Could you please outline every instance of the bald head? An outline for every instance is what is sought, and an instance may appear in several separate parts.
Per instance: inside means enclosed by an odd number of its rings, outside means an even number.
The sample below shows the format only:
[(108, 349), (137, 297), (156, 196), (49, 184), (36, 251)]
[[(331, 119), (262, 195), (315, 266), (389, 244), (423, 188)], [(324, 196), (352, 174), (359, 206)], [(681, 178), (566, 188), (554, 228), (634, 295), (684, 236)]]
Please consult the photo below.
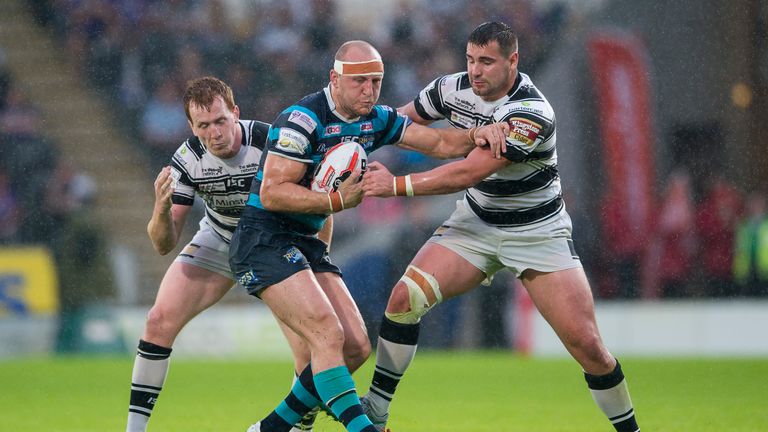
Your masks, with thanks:
[(343, 116), (350, 119), (369, 114), (378, 100), (384, 73), (384, 66), (380, 54), (370, 43), (359, 40), (354, 40), (342, 43), (335, 56), (334, 65), (330, 72), (330, 83), (331, 95), (336, 106), (336, 110)]
[(383, 76), (384, 68), (383, 62), (379, 53), (372, 45), (367, 42), (360, 40), (354, 40), (343, 43), (335, 55), (334, 69), (338, 74), (348, 76), (365, 76), (370, 75), (379, 76)]
[(375, 60), (381, 61), (381, 57), (379, 53), (370, 43), (360, 40), (355, 40), (346, 42), (340, 46), (335, 55), (334, 59), (345, 62), (365, 62)]

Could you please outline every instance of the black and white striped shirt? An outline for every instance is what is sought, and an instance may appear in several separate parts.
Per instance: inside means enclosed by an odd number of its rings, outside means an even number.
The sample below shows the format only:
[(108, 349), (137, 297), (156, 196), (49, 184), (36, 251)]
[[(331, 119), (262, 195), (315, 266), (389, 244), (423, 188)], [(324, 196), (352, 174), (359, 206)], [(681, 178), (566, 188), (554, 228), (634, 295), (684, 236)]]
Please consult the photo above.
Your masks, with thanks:
[(501, 121), (510, 123), (510, 132), (507, 138), (505, 157), (514, 162), (493, 174), (474, 187), (467, 190), (465, 200), (476, 215), (486, 223), (502, 228), (517, 229), (529, 229), (544, 223), (564, 210), (560, 180), (557, 168), (555, 117), (552, 107), (526, 74), (519, 73), (510, 92), (498, 101), (486, 102), (472, 91), (467, 72), (439, 77), (422, 90), (414, 102), (416, 110), (424, 119), (433, 120), (445, 119), (455, 128), (469, 128)]
[(191, 137), (178, 148), (171, 160), (171, 169), (175, 188), (172, 198), (174, 204), (193, 206), (195, 194), (201, 197), (205, 205), (205, 216), (216, 233), (229, 243), (236, 227), (249, 194), (251, 183), (258, 170), (268, 131), (270, 124), (249, 120), (239, 120), (242, 133), (242, 146), (237, 155), (228, 159), (221, 159), (211, 154), (197, 137)]

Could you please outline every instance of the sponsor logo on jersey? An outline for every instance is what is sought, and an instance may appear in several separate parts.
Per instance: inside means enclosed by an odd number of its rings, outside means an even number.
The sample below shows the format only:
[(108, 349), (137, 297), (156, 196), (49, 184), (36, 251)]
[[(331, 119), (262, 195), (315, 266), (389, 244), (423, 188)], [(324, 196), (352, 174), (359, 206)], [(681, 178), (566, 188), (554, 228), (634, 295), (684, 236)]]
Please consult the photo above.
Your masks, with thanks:
[(333, 135), (340, 134), (341, 132), (341, 125), (335, 124), (337, 125), (330, 125), (325, 128), (325, 135)]
[(317, 123), (308, 115), (300, 111), (296, 110), (291, 113), (287, 120), (296, 124), (304, 129), (309, 133), (313, 133), (317, 125)]
[(226, 191), (226, 186), (224, 182), (214, 182), (210, 183), (201, 183), (198, 188), (201, 193), (222, 192)]
[(471, 118), (467, 116), (458, 113), (454, 111), (451, 112), (451, 117), (450, 121), (455, 124), (458, 124), (468, 128), (475, 126), (475, 121)]
[(287, 128), (281, 128), (277, 141), (277, 148), (290, 153), (300, 154), (304, 153), (309, 145), (309, 141), (305, 136), (294, 130)]
[(520, 106), (515, 107), (514, 109), (518, 111), (531, 112), (536, 114), (543, 115), (543, 110), (534, 106), (531, 102), (527, 101), (522, 101), (524, 102), (520, 102)]
[(372, 122), (365, 122), (360, 124), (360, 131), (363, 132), (371, 131), (373, 130), (373, 126)]
[(374, 137), (371, 135), (365, 135), (367, 136), (362, 136), (358, 138), (358, 143), (365, 148), (367, 148), (373, 145)]
[(300, 261), (303, 256), (301, 252), (295, 247), (291, 247), (283, 256), (288, 262), (295, 263)]
[(213, 203), (217, 208), (226, 207), (235, 207), (242, 208), (245, 204), (246, 200), (242, 198), (230, 198), (232, 199), (224, 198), (214, 198)]
[(508, 137), (514, 141), (517, 141), (529, 146), (533, 145), (540, 132), (542, 127), (538, 124), (528, 119), (516, 117), (513, 117), (508, 120), (510, 127), (510, 131)]
[(220, 167), (210, 168), (202, 168), (202, 172), (203, 176), (214, 176), (221, 175), (223, 172), (223, 167), (218, 166)]
[(257, 162), (252, 162), (246, 164), (240, 165), (240, 170), (244, 173), (256, 172), (257, 171), (259, 167), (259, 163)]
[(458, 98), (455, 98), (453, 102), (457, 107), (469, 110), (474, 110), (475, 108), (475, 103)]

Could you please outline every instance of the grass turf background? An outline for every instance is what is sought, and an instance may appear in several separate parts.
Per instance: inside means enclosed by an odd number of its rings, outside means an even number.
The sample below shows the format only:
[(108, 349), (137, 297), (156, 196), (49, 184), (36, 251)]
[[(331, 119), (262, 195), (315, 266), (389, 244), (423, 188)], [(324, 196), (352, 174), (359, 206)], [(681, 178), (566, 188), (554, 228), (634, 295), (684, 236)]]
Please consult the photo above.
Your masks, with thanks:
[[(389, 425), (394, 431), (548, 432), (553, 431), (593, 432), (613, 430), (592, 400), (577, 364), (569, 359), (530, 359), (503, 352), (423, 352), (419, 353), (398, 390)], [(678, 359), (621, 358), (642, 431), (768, 431), (768, 359)], [(53, 357), (0, 361), (0, 431), (53, 432), (124, 431), (133, 358)], [(150, 424), (150, 431), (186, 432), (209, 431), (242, 431), (273, 408), (288, 390), (292, 377), (291, 362), (205, 360), (199, 361), (175, 359)], [(359, 390), (366, 390), (372, 373), (373, 359), (354, 375)], [(327, 418), (319, 418), (315, 432), (344, 431), (340, 425)]]

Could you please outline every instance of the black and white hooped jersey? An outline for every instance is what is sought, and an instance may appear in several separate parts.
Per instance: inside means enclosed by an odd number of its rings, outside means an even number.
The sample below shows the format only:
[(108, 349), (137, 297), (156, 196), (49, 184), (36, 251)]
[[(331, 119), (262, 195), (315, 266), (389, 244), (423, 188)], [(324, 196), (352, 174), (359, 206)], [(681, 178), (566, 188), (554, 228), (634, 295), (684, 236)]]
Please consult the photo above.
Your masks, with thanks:
[(171, 174), (174, 179), (174, 192), (171, 199), (174, 204), (193, 206), (195, 193), (205, 202), (205, 216), (216, 233), (229, 243), (236, 227), (248, 197), (252, 181), (258, 170), (268, 131), (270, 124), (249, 120), (239, 120), (242, 133), (242, 146), (237, 155), (229, 159), (221, 159), (211, 154), (197, 137), (191, 137), (178, 148), (171, 160)]
[(506, 153), (502, 154), (513, 163), (491, 175), (475, 186), (466, 191), (465, 200), (474, 213), (485, 222), (498, 227), (514, 229), (529, 229), (564, 211), (560, 180), (557, 167), (555, 120), (554, 111), (544, 96), (535, 86), (527, 75), (519, 73), (510, 92), (498, 101), (486, 102), (472, 91), (467, 72), (439, 77), (423, 89), (414, 101), (415, 109), (424, 119), (433, 120), (445, 119), (455, 128), (469, 128), (496, 122), (509, 122), (510, 132), (506, 140)]

